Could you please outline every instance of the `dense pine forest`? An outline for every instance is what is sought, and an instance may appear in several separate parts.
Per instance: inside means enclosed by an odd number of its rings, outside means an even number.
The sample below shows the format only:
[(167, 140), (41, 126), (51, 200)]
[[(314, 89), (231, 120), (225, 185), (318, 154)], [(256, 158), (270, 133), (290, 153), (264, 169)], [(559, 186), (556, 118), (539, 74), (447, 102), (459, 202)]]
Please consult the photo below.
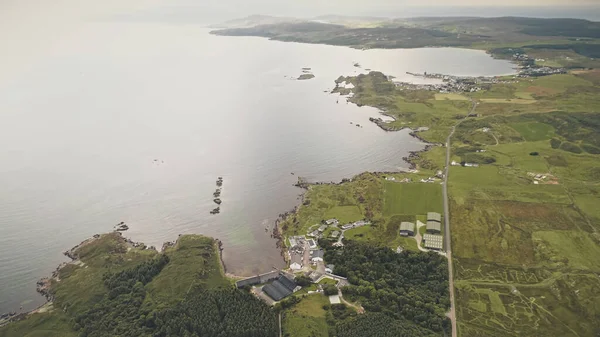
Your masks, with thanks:
[[(325, 260), (335, 265), (335, 273), (348, 278), (350, 285), (342, 289), (344, 296), (361, 303), (367, 312), (380, 313), (394, 320), (394, 324), (387, 324), (390, 333), (398, 327), (399, 331), (410, 331), (411, 336), (426, 336), (433, 332), (440, 333), (449, 329), (449, 322), (445, 315), (449, 308), (447, 260), (437, 253), (419, 253), (407, 251), (397, 253), (386, 247), (377, 247), (348, 240), (343, 250), (327, 244)], [(373, 320), (361, 318), (356, 320), (353, 324), (344, 324), (340, 326), (340, 336), (350, 335), (349, 330), (361, 331), (361, 324), (372, 324)], [(419, 332), (407, 330), (405, 320), (412, 321)]]

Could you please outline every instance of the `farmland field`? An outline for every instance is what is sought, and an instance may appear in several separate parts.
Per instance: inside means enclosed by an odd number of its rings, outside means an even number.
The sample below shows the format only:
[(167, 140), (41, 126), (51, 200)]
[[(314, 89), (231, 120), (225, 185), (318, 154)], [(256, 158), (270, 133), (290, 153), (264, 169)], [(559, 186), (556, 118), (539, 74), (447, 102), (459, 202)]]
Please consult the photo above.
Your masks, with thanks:
[[(587, 88), (583, 91), (600, 93), (600, 89), (578, 73), (545, 77), (501, 87), (489, 93), (476, 93), (481, 97), (508, 99), (516, 96), (522, 99), (535, 98), (537, 102), (526, 107), (546, 107), (533, 113), (526, 109), (512, 108), (485, 111), (482, 117), (461, 123), (453, 143), (453, 152), (462, 158), (476, 155), (494, 160), (477, 168), (452, 167), (449, 176), (450, 207), (459, 336), (595, 336), (599, 322), (597, 314), (600, 294), (596, 289), (600, 282), (596, 274), (600, 267), (594, 256), (600, 256), (600, 228), (598, 208), (600, 201), (596, 188), (600, 183), (600, 157), (593, 153), (598, 142), (599, 115), (578, 108), (597, 106), (595, 97), (580, 95), (574, 88)], [(471, 130), (488, 126), (499, 144), (482, 138)], [(567, 107), (572, 113), (553, 111), (552, 106), (565, 108), (574, 96), (581, 100)], [(477, 109), (485, 109), (489, 102), (481, 105)], [(585, 145), (590, 143), (589, 152), (584, 151)], [(543, 178), (534, 180), (536, 174)]]
[(305, 297), (297, 304), (283, 313), (282, 327), (284, 334), (293, 334), (294, 337), (325, 337), (329, 336), (328, 331), (328, 326), (325, 318), (326, 312), (322, 307), (329, 304), (328, 297), (321, 294), (313, 294)]
[(441, 190), (443, 189), (439, 183), (412, 183), (408, 184), (391, 182), (385, 182), (384, 207), (384, 214), (387, 216), (397, 214), (425, 214), (428, 212), (443, 212)]

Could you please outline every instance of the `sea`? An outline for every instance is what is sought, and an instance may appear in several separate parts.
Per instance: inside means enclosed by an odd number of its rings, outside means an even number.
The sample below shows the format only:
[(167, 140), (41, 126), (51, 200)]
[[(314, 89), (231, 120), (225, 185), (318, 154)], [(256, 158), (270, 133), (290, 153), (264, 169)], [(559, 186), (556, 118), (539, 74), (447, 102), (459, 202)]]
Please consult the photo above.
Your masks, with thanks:
[[(24, 41), (11, 45), (33, 51), (21, 57), (13, 49), (5, 52), (0, 70), (0, 312), (31, 310), (45, 301), (35, 290), (37, 280), (48, 275), (67, 258), (61, 253), (94, 234), (111, 231), (117, 223), (124, 222), (130, 227), (125, 236), (157, 247), (186, 233), (199, 233), (222, 240), (227, 271), (239, 275), (252, 275), (285, 265), (270, 233), (278, 215), (297, 206), (303, 190), (293, 186), (300, 177), (313, 182), (337, 182), (365, 171), (396, 171), (409, 167), (402, 158), (426, 145), (409, 135), (409, 130), (387, 133), (368, 120), (381, 114), (376, 108), (354, 106), (344, 98), (330, 93), (339, 75), (355, 75), (376, 69), (401, 81), (424, 81), (405, 72), (478, 76), (512, 74), (516, 65), (496, 59), (481, 51), (446, 48), (428, 48), (405, 50), (361, 50), (344, 47), (278, 42), (262, 38), (213, 36), (204, 25), (116, 20), (88, 20), (73, 29), (65, 29), (41, 46)], [(220, 214), (211, 214), (217, 177), (223, 177)], [(308, 67), (315, 78), (302, 81), (296, 79)], [(32, 53), (43, 47), (44, 55)]]

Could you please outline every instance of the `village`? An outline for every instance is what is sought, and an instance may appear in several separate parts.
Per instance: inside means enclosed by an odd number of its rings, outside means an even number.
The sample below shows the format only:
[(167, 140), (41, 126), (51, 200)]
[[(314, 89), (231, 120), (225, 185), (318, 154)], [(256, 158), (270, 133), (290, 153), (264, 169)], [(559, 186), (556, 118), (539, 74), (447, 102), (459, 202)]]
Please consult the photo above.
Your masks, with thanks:
[[(433, 91), (441, 93), (472, 93), (487, 89), (494, 84), (507, 84), (514, 83), (514, 81), (494, 77), (480, 76), (476, 77), (464, 76), (457, 76), (442, 74), (425, 72), (422, 74), (419, 73), (405, 72), (409, 75), (432, 79), (442, 80), (442, 83), (430, 84), (416, 84), (408, 82), (395, 81), (390, 78), (398, 88), (409, 90), (424, 90)], [(511, 56), (512, 60), (519, 64), (519, 72), (514, 77), (522, 78), (537, 77), (558, 74), (565, 74), (566, 70), (562, 68), (555, 68), (544, 66), (537, 66), (534, 62), (545, 61), (542, 59), (533, 59), (528, 55), (515, 52)]]
[[(371, 225), (369, 221), (363, 220), (342, 224), (337, 219), (331, 218), (309, 227), (305, 235), (292, 236), (287, 238), (286, 258), (289, 264), (288, 268), (284, 270), (276, 270), (237, 281), (236, 288), (249, 288), (254, 295), (268, 304), (273, 305), (292, 295), (302, 296), (317, 293), (322, 293), (328, 297), (331, 304), (337, 304), (342, 303), (351, 304), (344, 300), (341, 289), (349, 284), (346, 278), (335, 274), (335, 265), (326, 263), (324, 250), (319, 246), (319, 239), (327, 238), (335, 243), (331, 244), (336, 247), (344, 247), (344, 233), (350, 230)], [(426, 223), (420, 221), (412, 222), (402, 222), (398, 234), (403, 237), (411, 237), (415, 239), (419, 250), (424, 252), (433, 251), (445, 256), (442, 223), (442, 217), (440, 213), (428, 212)], [(397, 247), (396, 252), (401, 254), (403, 247)], [(299, 279), (307, 281), (309, 283), (300, 282)]]

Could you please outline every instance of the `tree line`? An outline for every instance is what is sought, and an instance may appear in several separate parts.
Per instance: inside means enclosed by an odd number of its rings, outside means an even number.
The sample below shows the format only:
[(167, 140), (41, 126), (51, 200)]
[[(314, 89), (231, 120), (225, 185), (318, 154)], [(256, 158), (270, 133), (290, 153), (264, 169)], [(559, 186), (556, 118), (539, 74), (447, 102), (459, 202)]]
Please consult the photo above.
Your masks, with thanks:
[[(334, 272), (339, 275), (347, 278), (350, 284), (342, 289), (344, 295), (354, 301), (359, 301), (367, 312), (380, 313), (392, 319), (403, 322), (408, 321), (423, 329), (423, 333), (449, 331), (450, 323), (445, 314), (449, 309), (450, 303), (449, 298), (447, 262), (445, 258), (435, 253), (425, 253), (405, 251), (397, 253), (386, 247), (377, 247), (353, 241), (346, 241), (345, 247), (340, 248), (325, 244), (325, 261), (335, 265)], [(344, 324), (343, 332), (350, 328)], [(356, 321), (361, 324), (362, 320)]]
[(145, 287), (169, 262), (169, 258), (163, 254), (158, 257), (128, 269), (115, 273), (107, 273), (102, 277), (106, 291), (102, 298), (90, 308), (72, 317), (74, 327), (81, 337), (101, 337), (108, 336), (137, 337), (141, 336), (166, 337), (176, 336), (191, 337), (275, 337), (278, 332), (278, 321), (275, 311), (249, 293), (232, 287), (207, 290), (199, 286), (191, 289), (184, 300), (173, 306), (165, 308), (156, 308), (144, 302), (147, 292)]

